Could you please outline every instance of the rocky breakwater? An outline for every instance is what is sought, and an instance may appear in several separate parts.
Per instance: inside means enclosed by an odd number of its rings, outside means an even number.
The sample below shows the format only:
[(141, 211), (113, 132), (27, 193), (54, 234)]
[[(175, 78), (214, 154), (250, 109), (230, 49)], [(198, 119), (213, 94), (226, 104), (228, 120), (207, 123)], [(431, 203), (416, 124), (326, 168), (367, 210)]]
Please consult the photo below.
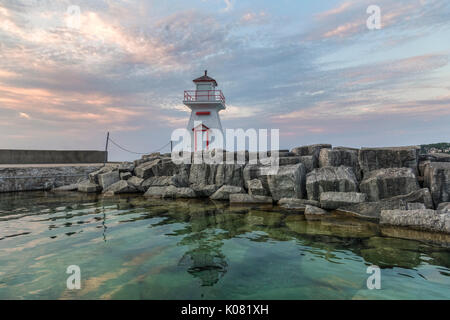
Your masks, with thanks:
[(278, 205), (282, 208), (298, 213), (306, 212), (305, 217), (319, 218), (332, 211), (343, 216), (350, 215), (366, 219), (373, 219), (385, 225), (395, 225), (436, 232), (450, 233), (448, 226), (449, 214), (446, 204), (450, 199), (450, 155), (429, 154), (419, 155), (419, 147), (365, 148), (360, 149), (332, 146), (328, 144), (317, 144), (278, 151), (279, 169), (272, 173), (270, 169), (270, 153), (254, 162), (253, 154), (247, 152), (223, 153), (222, 161), (217, 161), (217, 151), (188, 154), (189, 163), (175, 164), (170, 154), (153, 153), (131, 163), (124, 163), (116, 167), (105, 167), (90, 174), (89, 179), (77, 184), (76, 189), (82, 192), (102, 192), (108, 195), (124, 193), (141, 193), (150, 198), (209, 198), (215, 201), (227, 201), (231, 204), (241, 204)]

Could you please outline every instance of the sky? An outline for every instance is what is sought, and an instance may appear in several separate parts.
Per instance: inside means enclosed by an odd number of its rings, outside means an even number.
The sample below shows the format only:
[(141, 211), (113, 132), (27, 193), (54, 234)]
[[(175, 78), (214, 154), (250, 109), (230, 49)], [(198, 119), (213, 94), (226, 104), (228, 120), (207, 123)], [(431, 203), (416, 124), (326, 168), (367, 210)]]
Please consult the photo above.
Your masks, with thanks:
[[(334, 0), (330, 1), (270, 0), (164, 0), (81, 0), (61, 1), (39, 0), (0, 0), (0, 149), (59, 149), (100, 150), (105, 147), (106, 132), (110, 131), (111, 139), (132, 151), (145, 153), (155, 151), (167, 143), (173, 130), (187, 126), (190, 110), (182, 104), (183, 90), (194, 90), (193, 79), (202, 75), (205, 69), (217, 81), (227, 100), (227, 108), (220, 113), (224, 128), (280, 129), (280, 148), (285, 149), (315, 143), (330, 143), (336, 146), (364, 147), (412, 145), (450, 141), (450, 2), (446, 0)], [(371, 4), (380, 7), (381, 29), (368, 29), (366, 22), (371, 15), (366, 11)], [(132, 160), (140, 157), (109, 145), (109, 160)]]

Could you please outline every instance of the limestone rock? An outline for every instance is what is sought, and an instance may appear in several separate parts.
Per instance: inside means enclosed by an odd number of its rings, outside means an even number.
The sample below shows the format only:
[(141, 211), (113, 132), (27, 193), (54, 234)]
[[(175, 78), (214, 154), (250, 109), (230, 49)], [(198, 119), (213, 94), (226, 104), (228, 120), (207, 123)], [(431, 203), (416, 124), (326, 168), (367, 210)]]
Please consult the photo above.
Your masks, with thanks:
[(443, 202), (445, 203), (440, 203), (437, 208), (437, 212), (438, 211), (441, 213), (450, 213), (450, 202)]
[(98, 175), (98, 177), (99, 185), (104, 189), (108, 188), (111, 185), (119, 181), (120, 179), (119, 172), (117, 171), (110, 171), (112, 172), (103, 173)]
[(321, 208), (329, 210), (334, 210), (342, 206), (350, 205), (352, 204), (366, 202), (367, 198), (366, 194), (353, 192), (324, 192), (320, 194), (320, 204)]
[(145, 193), (144, 196), (147, 197), (155, 197), (160, 198), (165, 194), (166, 190), (169, 187), (149, 187)]
[(308, 173), (318, 167), (318, 160), (316, 157), (312, 156), (300, 156), (300, 161), (305, 167), (306, 173)]
[(114, 183), (110, 185), (105, 189), (103, 189), (103, 192), (113, 192), (114, 194), (129, 193), (133, 193), (137, 191), (137, 189), (126, 181), (124, 180), (118, 180), (120, 181)]
[(189, 180), (190, 184), (195, 185), (211, 185), (215, 184), (215, 176), (217, 168), (217, 165), (211, 165), (204, 163), (200, 164), (192, 164), (190, 167), (190, 171)]
[(186, 187), (180, 187), (182, 188), (177, 188), (175, 195), (176, 198), (194, 198), (197, 196), (194, 190), (190, 188)]
[(423, 203), (427, 209), (433, 209), (433, 205), (430, 192), (426, 187), (417, 191), (412, 192), (406, 195), (401, 195), (375, 202), (366, 202), (347, 205), (344, 205), (336, 209), (339, 211), (350, 213), (356, 216), (364, 218), (378, 219), (380, 216), (382, 210), (392, 210), (397, 209), (406, 210), (408, 203)]
[(127, 171), (128, 172), (120, 172), (119, 170), (120, 174), (120, 179), (123, 180), (127, 180), (133, 176), (132, 173)]
[(425, 205), (422, 203), (410, 202), (412, 203), (407, 203), (406, 206), (406, 210), (419, 210), (426, 209)]
[(244, 186), (243, 173), (244, 166), (239, 164), (219, 164), (216, 171), (215, 176), (214, 184), (220, 186), (225, 185), (229, 185), (242, 187)]
[(58, 187), (52, 189), (51, 191), (55, 192), (66, 191), (77, 191), (78, 189), (79, 184), (78, 183), (74, 183), (76, 184), (72, 184)]
[(358, 192), (358, 187), (357, 180), (353, 170), (349, 167), (339, 166), (341, 167), (324, 167), (314, 170), (306, 175), (306, 187), (308, 199), (313, 200), (319, 200), (320, 193), (329, 191), (334, 192)]
[(142, 190), (141, 185), (144, 180), (144, 179), (134, 176), (133, 176), (127, 180), (128, 184), (129, 184), (138, 190), (139, 191), (144, 192), (147, 191), (143, 189)]
[(319, 160), (319, 167), (325, 167), (330, 166), (335, 167), (344, 166), (352, 168), (358, 180), (361, 180), (361, 172), (358, 159), (358, 151), (353, 149), (341, 148), (336, 148), (332, 149), (326, 148), (320, 149)]
[(253, 195), (268, 196), (269, 194), (268, 188), (264, 186), (261, 180), (259, 179), (253, 179), (249, 181), (247, 186), (249, 195)]
[(444, 153), (433, 153), (429, 154), (420, 154), (419, 157), (419, 161), (441, 162), (450, 162), (450, 154)]
[(105, 166), (96, 171), (89, 173), (89, 179), (91, 183), (97, 184), (99, 183), (98, 176), (101, 174), (110, 172), (114, 170), (114, 168), (110, 166)]
[(424, 180), (424, 187), (428, 187), (430, 189), (433, 201), (436, 207), (443, 202), (450, 202), (450, 162), (432, 162), (425, 167)]
[(89, 181), (85, 181), (78, 184), (78, 190), (79, 192), (90, 193), (95, 193), (101, 190), (101, 187), (97, 184), (92, 183)]
[(324, 148), (332, 148), (332, 144), (316, 144), (312, 145), (308, 145), (294, 148), (290, 151), (297, 155), (302, 156), (314, 156), (314, 158), (318, 159), (319, 157), (320, 150)]
[(321, 209), (321, 208), (309, 205), (306, 205), (306, 207), (304, 213), (306, 219), (309, 220), (316, 220), (321, 218), (329, 214), (326, 210)]
[(365, 176), (369, 171), (387, 168), (403, 168), (401, 167), (411, 168), (416, 175), (418, 174), (417, 168), (418, 164), (418, 156), (420, 147), (416, 146), (409, 146), (405, 147), (397, 147), (375, 148), (361, 148), (359, 155), (359, 163), (364, 175)]
[(288, 209), (293, 209), (301, 211), (304, 211), (307, 205), (318, 207), (321, 204), (317, 201), (313, 200), (302, 199), (292, 198), (283, 198), (278, 201), (278, 205), (283, 208)]
[(389, 225), (407, 227), (420, 230), (424, 230), (436, 232), (450, 233), (450, 214), (446, 213), (439, 213), (435, 210), (423, 209), (421, 210), (385, 210), (381, 211), (380, 222), (381, 225)]
[(144, 180), (141, 184), (141, 187), (146, 189), (147, 188), (157, 186), (169, 186), (171, 185), (177, 187), (187, 187), (188, 185), (188, 181), (184, 179), (180, 176), (178, 175), (174, 175), (172, 176), (154, 176)]
[(269, 189), (273, 199), (277, 201), (283, 198), (302, 198), (305, 194), (305, 181), (306, 173), (303, 164), (299, 163), (295, 165), (282, 166), (278, 168), (278, 172), (273, 175), (267, 175), (267, 180)]
[(118, 169), (120, 173), (130, 172), (130, 173), (134, 171), (135, 166), (134, 163), (130, 162), (123, 162), (119, 164)]
[(251, 195), (242, 193), (240, 194), (231, 194), (229, 198), (231, 204), (232, 203), (239, 203), (258, 204), (272, 204), (273, 202), (272, 198), (271, 197)]
[(208, 197), (215, 193), (219, 188), (219, 186), (213, 184), (211, 185), (191, 185), (191, 187), (194, 191), (198, 197)]
[(268, 189), (267, 179), (267, 175), (263, 175), (263, 169), (268, 167), (259, 165), (249, 164), (248, 164), (243, 168), (243, 173), (244, 187), (248, 189), (248, 183), (249, 181), (254, 179), (258, 179), (262, 182), (264, 187)]
[(383, 168), (385, 169), (380, 169), (369, 172), (360, 185), (361, 192), (366, 193), (368, 196), (369, 201), (376, 201), (387, 198), (412, 192), (420, 189), (416, 176), (411, 168)]
[(212, 195), (209, 197), (213, 200), (229, 200), (230, 195), (233, 194), (239, 193), (243, 193), (245, 192), (243, 188), (241, 187), (226, 185), (224, 185), (221, 187)]

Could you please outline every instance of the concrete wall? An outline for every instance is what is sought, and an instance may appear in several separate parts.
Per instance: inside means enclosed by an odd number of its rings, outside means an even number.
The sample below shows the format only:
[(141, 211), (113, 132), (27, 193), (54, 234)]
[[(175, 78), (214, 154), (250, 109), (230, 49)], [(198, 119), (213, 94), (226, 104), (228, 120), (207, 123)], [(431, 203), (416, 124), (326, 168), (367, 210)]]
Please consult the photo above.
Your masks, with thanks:
[(103, 163), (107, 157), (107, 152), (103, 151), (94, 151), (72, 150), (4, 150), (0, 150), (0, 164), (45, 164), (88, 163)]
[(46, 190), (65, 185), (76, 183), (87, 178), (89, 173), (99, 169), (104, 165), (100, 164), (101, 165), (78, 165), (52, 166), (27, 166), (5, 167), (0, 167), (0, 192), (32, 191), (35, 190)]

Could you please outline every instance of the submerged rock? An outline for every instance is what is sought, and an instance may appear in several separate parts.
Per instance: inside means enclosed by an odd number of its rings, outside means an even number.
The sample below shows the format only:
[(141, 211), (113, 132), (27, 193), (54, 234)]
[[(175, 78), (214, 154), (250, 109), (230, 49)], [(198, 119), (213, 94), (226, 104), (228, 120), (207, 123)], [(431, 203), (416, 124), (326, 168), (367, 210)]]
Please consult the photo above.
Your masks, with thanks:
[(306, 205), (306, 207), (304, 213), (306, 219), (309, 220), (314, 220), (322, 218), (324, 216), (325, 216), (330, 214), (325, 210), (321, 209), (321, 208), (309, 205)]
[(446, 233), (450, 233), (450, 214), (445, 213), (441, 214), (434, 210), (424, 209), (420, 210), (381, 210), (380, 223), (382, 225), (388, 225), (408, 227), (420, 230), (426, 230)]
[(375, 170), (368, 173), (364, 178), (360, 185), (361, 192), (366, 193), (368, 196), (369, 201), (375, 201), (399, 195), (407, 194), (420, 189), (416, 176), (411, 168), (385, 168), (383, 169)]
[(283, 208), (288, 209), (293, 209), (301, 211), (304, 211), (307, 205), (315, 206), (317, 207), (321, 204), (317, 201), (313, 200), (302, 199), (292, 198), (283, 198), (278, 201), (278, 205)]
[(339, 166), (341, 167), (325, 167), (314, 170), (306, 175), (306, 187), (308, 199), (313, 200), (319, 200), (320, 194), (327, 191), (336, 192), (358, 192), (358, 187), (357, 180), (353, 170), (349, 167)]
[(320, 194), (320, 204), (321, 208), (329, 210), (333, 210), (339, 208), (339, 207), (353, 204), (360, 203), (367, 201), (367, 195), (362, 193), (352, 192), (324, 192)]
[(230, 203), (244, 203), (253, 204), (251, 203), (260, 204), (271, 204), (273, 203), (273, 199), (271, 197), (263, 196), (252, 195), (241, 193), (243, 194), (231, 194), (229, 197)]

